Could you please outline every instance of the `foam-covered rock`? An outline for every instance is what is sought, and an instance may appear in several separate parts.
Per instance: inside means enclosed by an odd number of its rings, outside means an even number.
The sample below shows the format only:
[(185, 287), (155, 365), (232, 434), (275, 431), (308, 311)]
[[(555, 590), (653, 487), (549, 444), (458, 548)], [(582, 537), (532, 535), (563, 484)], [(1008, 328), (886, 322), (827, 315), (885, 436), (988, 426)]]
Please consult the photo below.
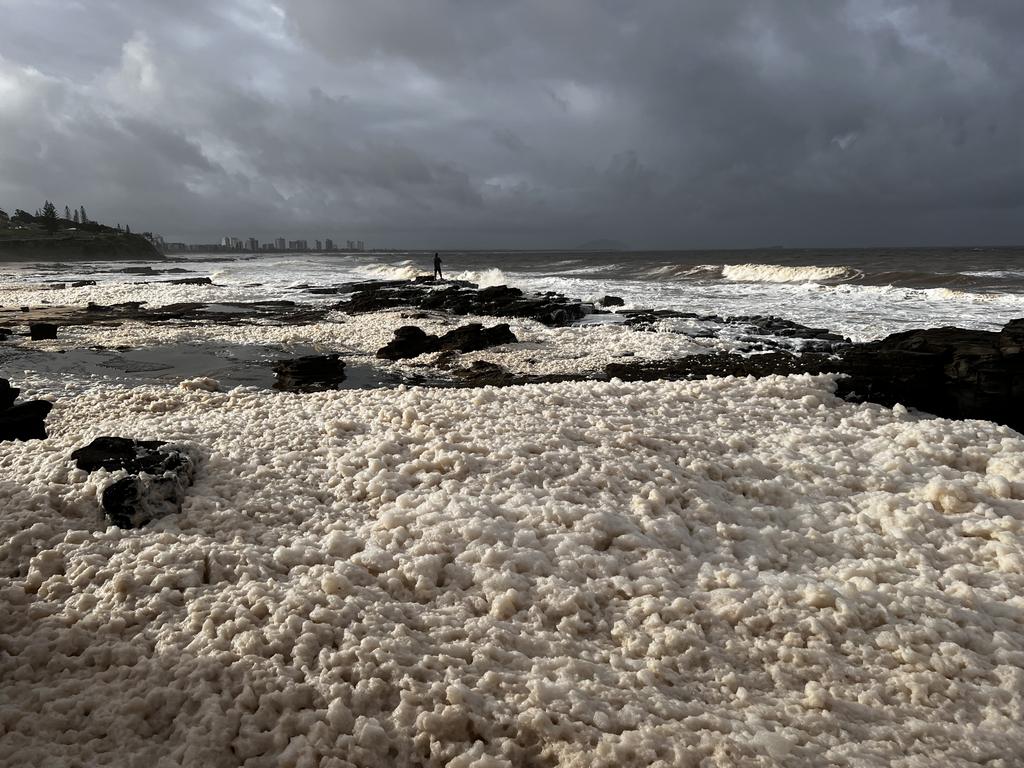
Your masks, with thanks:
[(915, 330), (894, 334), (884, 339), (857, 345), (844, 352), (840, 370), (849, 376), (843, 383), (844, 391), (855, 397), (888, 405), (901, 403), (946, 417), (990, 419), (1024, 431), (1024, 319), (1011, 321), (999, 332), (946, 328)]
[(79, 470), (93, 472), (101, 469), (111, 473), (128, 473), (103, 488), (101, 495), (101, 507), (110, 523), (121, 528), (138, 528), (156, 519), (180, 512), (187, 488), (192, 484), (195, 468), (195, 456), (193, 450), (183, 445), (170, 445), (164, 441), (140, 441), (127, 438), (105, 436), (97, 438), (87, 445), (72, 451), (71, 456)]

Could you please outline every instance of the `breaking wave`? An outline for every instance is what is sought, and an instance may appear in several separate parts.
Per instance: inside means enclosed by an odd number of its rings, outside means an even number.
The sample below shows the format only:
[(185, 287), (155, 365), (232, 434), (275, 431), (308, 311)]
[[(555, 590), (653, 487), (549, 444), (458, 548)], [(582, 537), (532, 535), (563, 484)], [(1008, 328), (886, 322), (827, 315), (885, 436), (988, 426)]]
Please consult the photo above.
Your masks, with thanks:
[(861, 273), (857, 270), (844, 266), (786, 266), (771, 264), (748, 263), (736, 265), (725, 265), (721, 268), (723, 279), (740, 282), (798, 283), (849, 280), (858, 277)]
[(861, 271), (844, 266), (788, 266), (773, 264), (746, 263), (721, 265), (709, 264), (696, 265), (670, 264), (653, 267), (643, 271), (642, 278), (657, 280), (712, 280), (721, 279), (738, 282), (797, 283), (852, 280), (860, 277)]
[(488, 269), (461, 271), (452, 274), (451, 277), (457, 280), (465, 280), (476, 284), (482, 288), (491, 287), (501, 285), (510, 285), (513, 283), (509, 278), (501, 269), (495, 268)]
[[(407, 261), (402, 263), (389, 265), (366, 265), (358, 267), (354, 270), (359, 275), (373, 279), (394, 280), (412, 280), (418, 277), (429, 277), (432, 273), (430, 269), (425, 269), (422, 264)], [(486, 268), (475, 270), (445, 271), (442, 264), (442, 269), (446, 278), (471, 282), (483, 287), (512, 284), (510, 278), (500, 268)]]
[(420, 266), (408, 261), (397, 265), (366, 265), (357, 267), (353, 270), (358, 274), (374, 279), (391, 280), (412, 280), (420, 276), (430, 274)]

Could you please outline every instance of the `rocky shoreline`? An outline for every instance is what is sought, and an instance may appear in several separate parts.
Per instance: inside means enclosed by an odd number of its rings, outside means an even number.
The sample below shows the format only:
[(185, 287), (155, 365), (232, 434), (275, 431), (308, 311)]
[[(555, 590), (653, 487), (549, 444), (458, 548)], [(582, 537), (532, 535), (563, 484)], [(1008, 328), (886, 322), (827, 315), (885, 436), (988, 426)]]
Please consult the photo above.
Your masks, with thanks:
[[(510, 304), (487, 309), (473, 286), (448, 292), (448, 308), (429, 308), (431, 286), (412, 287), (413, 302), (353, 314), (335, 309), (361, 288), (312, 306), (298, 302), (225, 305), (229, 294), (205, 283), (184, 290), (23, 292), (0, 355), (0, 368), (22, 392), (0, 382), (0, 410), (35, 399), (46, 438), (0, 443), (0, 611), (5, 617), (0, 685), (9, 762), (20, 765), (133, 763), (222, 765), (338, 762), (483, 766), (563, 764), (651, 765), (657, 763), (832, 764), (906, 757), (907, 723), (928, 725), (914, 755), (941, 766), (978, 744), (977, 761), (1012, 765), (1024, 739), (1017, 708), (1023, 552), (1018, 522), (1024, 491), (1024, 437), (989, 421), (951, 421), (841, 399), (831, 376), (768, 374), (848, 368), (846, 397), (899, 398), (957, 411), (1014, 403), (1021, 321), (989, 335), (941, 328), (860, 344), (779, 319), (604, 310), (614, 301), (549, 303), (580, 307), (581, 321), (559, 326), (541, 299), (501, 291)], [(188, 355), (260, 369), (260, 385), (182, 367)], [(428, 380), (429, 386), (352, 386), (366, 369)], [(102, 355), (105, 371), (172, 371), (172, 376), (134, 380), (74, 367), (88, 355)], [(62, 295), (106, 305), (57, 307), (41, 300)]]
[[(480, 288), (470, 282), (375, 281), (324, 287), (300, 286), (295, 289), (314, 295), (338, 295), (341, 301), (331, 304), (310, 304), (297, 301), (267, 301), (226, 304), (190, 302), (150, 307), (141, 302), (44, 308), (0, 308), (0, 335), (15, 336), (21, 321), (32, 318), (26, 333), (34, 339), (53, 338), (61, 326), (116, 326), (122, 323), (298, 326), (324, 321), (333, 313), (353, 317), (398, 310), (408, 322), (394, 331), (393, 339), (375, 349), (378, 362), (411, 365), (409, 382), (438, 386), (503, 386), (572, 380), (611, 380), (636, 381), (698, 379), (716, 376), (754, 376), (839, 373), (838, 394), (853, 402), (871, 401), (890, 407), (897, 403), (942, 417), (986, 419), (1024, 431), (1024, 414), (1020, 405), (1024, 389), (1024, 320), (1011, 321), (999, 332), (943, 328), (908, 331), (867, 343), (855, 343), (824, 328), (813, 328), (773, 316), (726, 317), (665, 310), (630, 309), (611, 314), (607, 308), (620, 302), (612, 295), (592, 304), (553, 293), (531, 295), (507, 286)], [(624, 357), (592, 372), (539, 373), (510, 369), (499, 357), (464, 361), (463, 354), (495, 347), (513, 348), (519, 341), (506, 323), (488, 327), (472, 322), (439, 335), (429, 333), (415, 324), (418, 320), (469, 317), (531, 320), (549, 328), (564, 328), (590, 320), (613, 320), (636, 333), (666, 331), (695, 339), (729, 338), (736, 351), (714, 351), (652, 360)], [(315, 355), (295, 367), (280, 359), (279, 389), (305, 391), (334, 388), (344, 377), (344, 361), (333, 351), (318, 363)], [(213, 285), (208, 278), (191, 278), (191, 286)], [(309, 382), (294, 371), (318, 371)]]

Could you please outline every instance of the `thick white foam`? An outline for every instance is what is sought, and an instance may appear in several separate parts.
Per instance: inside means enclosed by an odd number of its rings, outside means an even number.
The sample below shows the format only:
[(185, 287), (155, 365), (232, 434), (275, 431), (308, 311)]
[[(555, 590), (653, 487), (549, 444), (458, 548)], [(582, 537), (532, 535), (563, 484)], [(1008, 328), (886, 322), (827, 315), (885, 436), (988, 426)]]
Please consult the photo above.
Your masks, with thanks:
[[(0, 645), (0, 739), (9, 765), (437, 765), (474, 766), (825, 765), (1013, 765), (1023, 749), (1024, 439), (991, 423), (917, 420), (905, 412), (835, 401), (828, 379), (799, 377), (652, 384), (591, 383), (472, 391), (366, 391), (303, 396), (190, 388), (96, 388), (82, 396), (58, 396), (47, 441), (0, 443)], [(110, 476), (74, 470), (69, 451), (101, 434), (188, 441), (203, 455), (183, 513), (141, 531), (96, 528), (96, 497)]]

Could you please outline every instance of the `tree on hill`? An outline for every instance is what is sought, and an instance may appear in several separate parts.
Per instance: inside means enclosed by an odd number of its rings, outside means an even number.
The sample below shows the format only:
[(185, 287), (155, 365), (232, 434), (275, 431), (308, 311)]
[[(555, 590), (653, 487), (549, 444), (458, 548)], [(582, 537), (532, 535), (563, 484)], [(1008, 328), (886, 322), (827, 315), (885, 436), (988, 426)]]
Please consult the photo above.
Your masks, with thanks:
[(76, 225), (80, 223), (79, 212), (77, 209), (74, 212), (73, 217), (73, 221)]
[(69, 206), (65, 205), (65, 214), (64, 218), (69, 221), (71, 220), (71, 214)]
[(80, 217), (82, 225), (89, 222), (84, 206), (80, 206)]
[(129, 225), (125, 225), (125, 234), (131, 234), (130, 226)]
[(56, 232), (58, 225), (58, 217), (54, 204), (46, 199), (42, 212), (43, 225), (48, 233), (52, 233)]

